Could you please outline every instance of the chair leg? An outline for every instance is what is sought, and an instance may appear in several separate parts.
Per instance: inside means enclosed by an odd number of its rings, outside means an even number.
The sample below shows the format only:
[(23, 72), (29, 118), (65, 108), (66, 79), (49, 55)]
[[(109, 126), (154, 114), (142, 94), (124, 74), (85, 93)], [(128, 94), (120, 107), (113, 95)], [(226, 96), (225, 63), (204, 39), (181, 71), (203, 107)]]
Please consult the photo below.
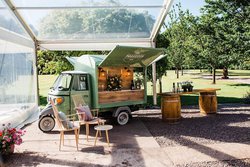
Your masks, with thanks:
[(62, 140), (64, 146), (64, 131), (62, 131)]
[(101, 138), (101, 131), (99, 131), (99, 135)]
[(98, 132), (99, 134), (98, 130), (97, 130), (95, 138), (95, 141), (94, 146), (96, 146), (97, 136), (98, 138)]
[(78, 135), (78, 141), (79, 139), (80, 131), (80, 127), (81, 125), (79, 123)]
[[(98, 121), (98, 125), (102, 125), (101, 124), (103, 125), (103, 123)], [(101, 131), (99, 131), (99, 135), (101, 138)]]
[(77, 150), (78, 152), (78, 136), (79, 132), (77, 131), (80, 129), (76, 129), (74, 130), (75, 136), (75, 138)]
[(86, 134), (87, 140), (88, 142), (89, 130), (89, 124), (84, 125), (86, 126)]
[(60, 134), (60, 139), (59, 148), (59, 152), (61, 149), (61, 145), (63, 133), (63, 131), (61, 131)]
[(108, 130), (106, 130), (106, 137), (108, 145), (109, 147), (109, 141)]

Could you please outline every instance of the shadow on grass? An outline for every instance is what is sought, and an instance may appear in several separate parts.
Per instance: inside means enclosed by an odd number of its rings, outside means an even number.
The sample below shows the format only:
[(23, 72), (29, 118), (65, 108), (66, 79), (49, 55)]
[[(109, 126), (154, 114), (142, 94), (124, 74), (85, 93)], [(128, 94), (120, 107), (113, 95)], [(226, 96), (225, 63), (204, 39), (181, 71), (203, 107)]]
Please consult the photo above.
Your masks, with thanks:
[[(182, 106), (191, 105), (198, 105), (199, 103), (199, 97), (198, 95), (192, 96), (187, 95), (183, 95), (182, 97), (181, 95), (181, 104)], [(217, 97), (218, 103), (242, 103), (243, 101), (243, 99), (241, 98), (231, 97), (227, 97), (219, 96)], [(153, 106), (153, 96), (151, 95), (149, 96), (147, 96), (147, 106)], [(159, 96), (157, 96), (157, 106), (161, 106), (161, 97)]]
[(230, 86), (243, 86), (250, 87), (250, 84), (240, 83), (236, 83), (238, 84), (230, 84)]
[[(198, 71), (192, 72), (194, 71), (188, 71), (184, 70), (184, 74), (195, 75), (202, 75), (207, 76), (212, 75), (209, 71), (205, 70), (202, 70), (202, 72)], [(239, 72), (230, 70), (227, 72), (229, 73), (229, 77), (232, 76), (250, 76), (250, 72), (245, 71), (243, 72), (244, 71)], [(223, 74), (223, 70), (222, 69), (220, 70), (216, 70), (216, 75), (221, 75)]]
[(240, 72), (230, 71), (229, 69), (229, 76), (250, 76), (250, 72), (246, 72), (248, 71), (244, 72)]

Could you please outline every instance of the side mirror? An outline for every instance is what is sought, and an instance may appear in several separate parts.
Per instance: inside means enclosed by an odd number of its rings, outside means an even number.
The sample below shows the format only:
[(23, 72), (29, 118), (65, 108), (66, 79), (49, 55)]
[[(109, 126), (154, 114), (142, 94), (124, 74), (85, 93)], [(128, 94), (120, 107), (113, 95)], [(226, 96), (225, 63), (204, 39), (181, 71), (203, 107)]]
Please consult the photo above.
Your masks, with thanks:
[(65, 90), (65, 88), (61, 86), (60, 87), (59, 85), (58, 90), (61, 91)]

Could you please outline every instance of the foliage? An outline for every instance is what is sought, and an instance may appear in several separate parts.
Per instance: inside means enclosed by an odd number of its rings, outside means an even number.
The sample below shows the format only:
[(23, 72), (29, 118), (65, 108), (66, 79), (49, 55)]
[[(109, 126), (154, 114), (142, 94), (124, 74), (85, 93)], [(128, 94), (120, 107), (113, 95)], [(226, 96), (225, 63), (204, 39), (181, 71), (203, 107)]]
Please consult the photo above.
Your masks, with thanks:
[(195, 17), (187, 11), (183, 11), (180, 4), (178, 4), (169, 12), (169, 21), (166, 25), (166, 29), (162, 34), (169, 43), (169, 47), (167, 49), (168, 58), (177, 71), (183, 68), (212, 68), (214, 73), (213, 81), (215, 84), (215, 69), (220, 68), (225, 69), (236, 66), (248, 68), (250, 45), (249, 46), (250, 36), (250, 1), (246, 0), (241, 0), (237, 1), (231, 0), (206, 0), (206, 5), (203, 7), (201, 16)]
[[(56, 10), (52, 11), (40, 21), (39, 30), (38, 36), (42, 36), (43, 38), (54, 39), (91, 39), (96, 38), (97, 33), (100, 38), (130, 38), (130, 36), (134, 36), (139, 37), (144, 36), (148, 36), (155, 20), (154, 21), (154, 17), (143, 11), (139, 11), (134, 9), (116, 9), (98, 8), (93, 9), (77, 10), (74, 9), (70, 10)], [(64, 58), (67, 56), (69, 57), (81, 55), (85, 53), (90, 54), (96, 53), (97, 54), (102, 54), (102, 52), (98, 52), (56, 51), (38, 51), (38, 74), (57, 74), (65, 70), (72, 70), (73, 68), (69, 62)], [(113, 1), (106, 1), (102, 2), (95, 2), (97, 6), (100, 3), (110, 5), (121, 5), (117, 2)], [(113, 33), (116, 33), (120, 36), (113, 36)]]
[(63, 71), (69, 70), (73, 70), (73, 66), (70, 64), (66, 58), (67, 57), (78, 57), (84, 54), (100, 54), (100, 52), (86, 51), (38, 51), (37, 57), (37, 61), (38, 65), (37, 64), (38, 70), (38, 74), (42, 75), (47, 74), (58, 74), (62, 72)]
[(179, 82), (179, 83), (183, 88), (183, 86), (186, 87), (184, 86), (188, 87), (193, 86), (192, 83), (194, 82), (190, 81), (182, 81), (184, 82)]
[[(163, 58), (160, 60), (156, 62), (156, 79), (160, 80), (159, 81), (160, 87), (160, 91), (158, 92), (162, 92), (162, 88), (161, 84), (162, 85), (161, 81), (163, 76), (165, 75), (166, 77), (166, 71), (169, 67), (168, 64), (169, 66), (169, 62), (167, 57)], [(152, 70), (152, 66), (149, 66), (147, 69), (147, 77), (151, 82), (153, 81)]]
[(192, 40), (192, 35), (191, 31), (192, 25), (195, 19), (194, 16), (191, 15), (187, 9), (187, 11), (183, 11), (180, 4), (177, 4), (169, 13), (169, 17), (170, 19), (166, 26), (166, 30), (163, 34), (168, 41), (169, 41), (169, 45), (167, 49), (167, 54), (170, 61), (173, 67), (177, 68), (177, 78), (179, 78), (179, 73), (178, 71), (182, 69), (185, 65), (188, 66), (193, 62), (190, 55), (196, 54), (194, 49), (193, 48), (191, 40)]
[[(216, 85), (211, 85), (211, 83), (208, 79), (202, 78), (210, 74), (203, 70), (202, 74), (199, 70), (189, 70), (185, 71), (185, 75), (178, 79), (177, 79), (173, 70), (167, 71), (167, 76), (162, 77), (163, 88), (163, 92), (168, 92), (172, 90), (174, 81), (175, 83), (190, 80), (191, 77), (195, 89), (208, 88), (220, 88), (221, 90), (217, 92), (218, 98), (218, 103), (241, 103), (243, 95), (249, 90), (249, 84), (241, 84), (237, 83), (232, 80), (218, 80)], [(57, 77), (54, 75), (38, 75), (39, 82), (39, 86), (40, 104), (44, 107), (47, 103), (46, 99), (49, 89)], [(231, 76), (236, 76), (241, 79), (249, 78), (250, 74), (250, 70), (231, 70), (229, 74)], [(182, 105), (193, 104), (198, 104), (198, 98), (193, 99), (189, 96), (182, 101)], [(147, 93), (149, 96), (152, 95), (152, 86), (151, 88), (152, 83), (148, 81), (146, 88), (147, 86)], [(216, 71), (218, 74), (222, 74), (220, 69)], [(159, 85), (157, 85), (157, 89), (159, 89)], [(160, 101), (160, 96), (158, 96), (158, 97)], [(156, 103), (159, 104), (161, 103)]]
[[(66, 10), (55, 10), (53, 11), (41, 20), (39, 28), (42, 36), (46, 38), (61, 39), (91, 39), (96, 38), (96, 34), (101, 38), (118, 38), (112, 33), (117, 33), (119, 38), (129, 38), (130, 36), (134, 36), (138, 37), (143, 36), (148, 36), (153, 26), (154, 21), (154, 17), (148, 14), (147, 12), (134, 9), (118, 9), (96, 8), (91, 9), (79, 10), (78, 9)], [(105, 1), (103, 2), (95, 2), (95, 5), (103, 5), (106, 3), (107, 6), (120, 5), (119, 2), (111, 1)]]
[[(166, 75), (166, 70), (170, 69), (169, 68), (169, 62), (168, 57), (165, 57), (156, 62), (156, 79), (160, 80), (159, 81), (160, 87), (160, 91), (158, 92), (162, 92), (162, 88), (161, 84), (162, 86), (161, 80), (164, 75)], [(165, 38), (165, 36), (163, 34), (159, 34), (157, 37), (156, 44), (156, 48), (167, 48), (169, 46), (169, 42), (167, 38)], [(153, 78), (152, 77), (152, 66), (149, 66), (147, 69), (147, 77), (152, 83)], [(165, 52), (164, 54), (166, 54)]]
[(19, 34), (26, 35), (24, 31), (21, 27), (15, 20), (11, 19), (13, 17), (9, 17), (9, 16), (7, 17), (0, 17), (0, 27), (3, 28), (4, 28), (11, 31), (15, 32)]
[[(194, 82), (190, 81), (182, 81), (184, 82), (180, 82), (179, 84), (180, 84), (182, 89), (183, 89), (184, 92), (188, 91), (192, 91), (193, 87), (192, 83)], [(178, 84), (178, 83), (177, 83), (177, 84)]]
[(121, 80), (120, 76), (114, 75), (116, 76), (108, 76), (107, 81), (107, 90), (110, 91), (114, 91), (121, 90), (122, 86), (121, 85), (122, 80)]
[(0, 130), (0, 153), (8, 152), (10, 149), (11, 145), (16, 144), (16, 145), (20, 145), (23, 141), (21, 137), (21, 135), (22, 137), (25, 133), (26, 132), (20, 129), (12, 128), (10, 126), (10, 122), (6, 127), (5, 124), (1, 125), (5, 128), (2, 130)]
[(249, 104), (250, 104), (250, 92), (248, 92), (244, 95), (243, 99), (244, 103)]
[(244, 61), (241, 65), (241, 68), (239, 69), (243, 69), (250, 70), (250, 62), (250, 58), (248, 58), (249, 60)]
[[(202, 15), (197, 23), (194, 28), (196, 36), (195, 37), (197, 42), (196, 46), (199, 51), (199, 59), (201, 59), (204, 64), (206, 63), (214, 69), (218, 68), (222, 68), (227, 69), (230, 65), (242, 63), (242, 62), (247, 55), (249, 55), (249, 40), (250, 38), (249, 33), (250, 29), (249, 22), (249, 2), (246, 0), (239, 1), (229, 0), (220, 0), (216, 1), (212, 0), (206, 0), (206, 4), (202, 10)], [(215, 83), (215, 74), (214, 72), (213, 83)]]

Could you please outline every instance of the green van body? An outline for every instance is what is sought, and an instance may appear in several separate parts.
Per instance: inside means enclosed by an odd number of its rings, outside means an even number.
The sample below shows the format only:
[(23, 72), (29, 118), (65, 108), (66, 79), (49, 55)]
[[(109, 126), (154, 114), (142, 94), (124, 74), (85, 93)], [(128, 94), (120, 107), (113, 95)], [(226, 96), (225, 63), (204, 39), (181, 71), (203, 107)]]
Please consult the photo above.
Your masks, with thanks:
[[(51, 98), (56, 102), (58, 110), (64, 112), (66, 115), (75, 113), (75, 107), (72, 99), (72, 95), (80, 94), (88, 105), (93, 109), (99, 109), (100, 112), (104, 112), (108, 111), (112, 113), (112, 117), (116, 118), (117, 124), (124, 125), (128, 122), (131, 112), (138, 109), (138, 105), (144, 105), (147, 101), (147, 68), (148, 66), (164, 57), (166, 55), (162, 55), (163, 49), (136, 47), (117, 46), (107, 55), (83, 55), (80, 57), (68, 57), (67, 59), (74, 67), (74, 71), (65, 71), (60, 74), (48, 93), (48, 103)], [(124, 90), (125, 91), (120, 93), (119, 97), (125, 98), (125, 100), (117, 101), (108, 95), (109, 92), (102, 92), (111, 100), (104, 103), (98, 102), (98, 81), (99, 69), (104, 68), (118, 67), (123, 69), (130, 68), (139, 68), (143, 72), (144, 90), (140, 92), (140, 98), (136, 100), (127, 100), (126, 95), (122, 96), (124, 92), (128, 91), (132, 97), (136, 91)], [(55, 122), (52, 108), (49, 102), (46, 107), (40, 112), (38, 127), (44, 132), (50, 131), (55, 127)], [(103, 100), (102, 96), (99, 98)], [(116, 94), (120, 92), (118, 90)]]

